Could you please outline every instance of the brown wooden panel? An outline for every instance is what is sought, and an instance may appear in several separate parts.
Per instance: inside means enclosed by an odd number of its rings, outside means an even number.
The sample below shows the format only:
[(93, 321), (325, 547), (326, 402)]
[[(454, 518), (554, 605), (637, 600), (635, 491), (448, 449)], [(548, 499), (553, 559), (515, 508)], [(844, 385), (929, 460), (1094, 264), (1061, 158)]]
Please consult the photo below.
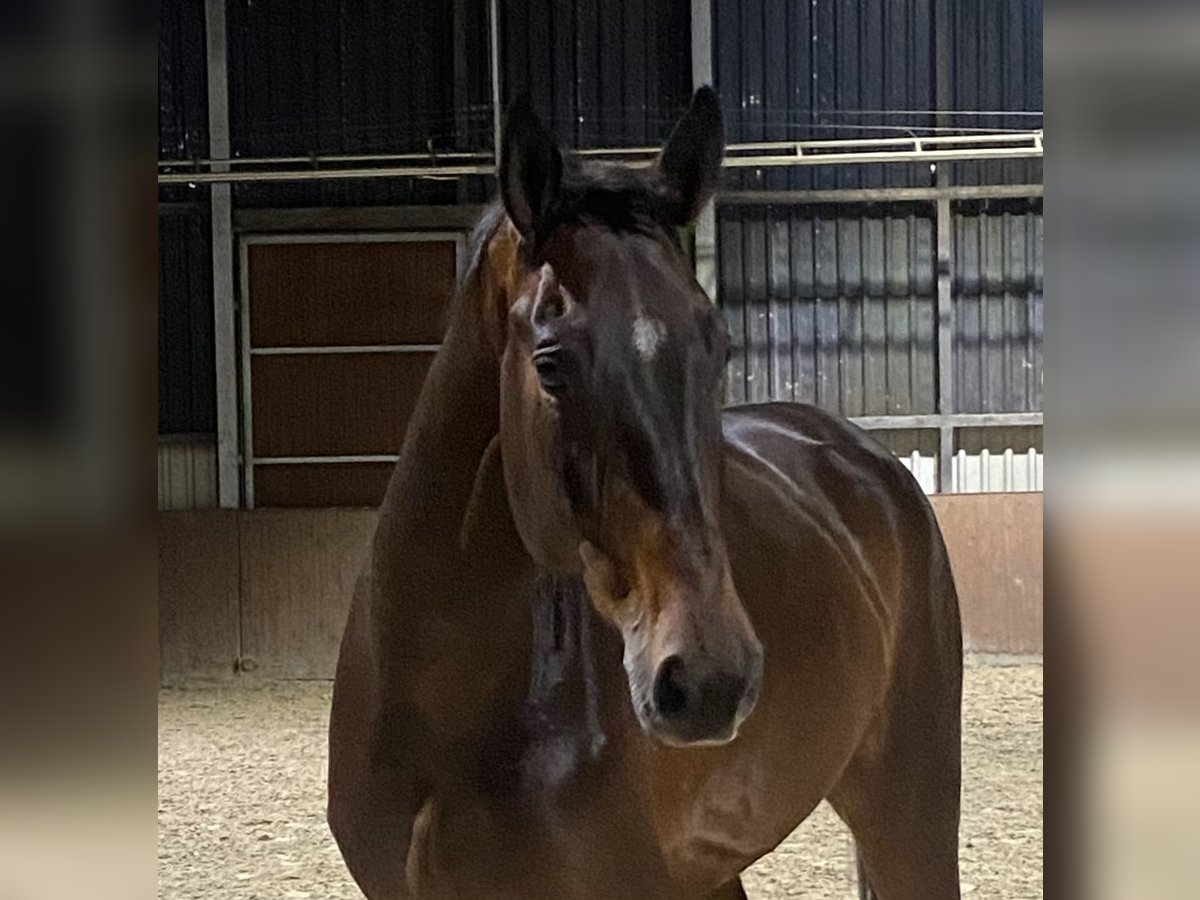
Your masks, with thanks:
[(239, 571), (238, 512), (219, 510), (160, 513), (158, 517), (158, 583), (160, 679), (168, 682), (191, 676), (232, 676), (239, 651)]
[(259, 508), (270, 507), (363, 507), (376, 508), (381, 504), (394, 463), (335, 463), (331, 464), (274, 465), (255, 467), (255, 506)]
[(243, 512), (241, 520), (242, 624), (243, 654), (256, 664), (255, 671), (268, 676), (294, 678), (331, 678), (334, 672), (340, 637), (347, 616), (353, 588), (378, 517), (374, 510), (271, 510)]
[(433, 353), (396, 353), (392, 354), (342, 354), (259, 356), (252, 361), (253, 444), (255, 457), (397, 453), (432, 358)]
[(251, 346), (371, 345), (393, 343), (438, 343), (442, 338), (446, 309), (455, 281), (455, 243), (446, 241), (398, 242), (253, 244), (248, 247)]
[(994, 494), (944, 494), (930, 497), (944, 534), (960, 598), (967, 649), (975, 652), (1023, 655), (1043, 653), (1043, 493), (998, 493)]

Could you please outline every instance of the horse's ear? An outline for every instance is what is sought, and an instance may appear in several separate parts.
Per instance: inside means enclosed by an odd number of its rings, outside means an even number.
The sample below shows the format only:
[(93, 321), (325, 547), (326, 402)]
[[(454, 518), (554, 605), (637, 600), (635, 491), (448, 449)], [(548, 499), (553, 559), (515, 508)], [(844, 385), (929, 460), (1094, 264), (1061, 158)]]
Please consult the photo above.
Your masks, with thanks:
[(724, 149), (723, 120), (717, 96), (711, 87), (705, 86), (696, 90), (689, 108), (675, 127), (656, 163), (654, 176), (664, 201), (663, 214), (672, 224), (683, 226), (695, 220), (711, 197), (718, 184)]
[(533, 239), (542, 229), (557, 198), (561, 184), (563, 165), (562, 155), (550, 134), (538, 118), (527, 93), (523, 93), (514, 101), (507, 114), (498, 172), (501, 193), (507, 214), (524, 238)]

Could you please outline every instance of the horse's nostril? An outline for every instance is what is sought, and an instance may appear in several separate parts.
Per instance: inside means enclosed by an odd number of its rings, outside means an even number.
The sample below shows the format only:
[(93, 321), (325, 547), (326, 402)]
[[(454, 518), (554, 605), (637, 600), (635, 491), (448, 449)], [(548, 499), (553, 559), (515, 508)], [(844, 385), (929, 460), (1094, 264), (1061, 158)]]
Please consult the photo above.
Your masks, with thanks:
[(654, 688), (654, 703), (659, 715), (669, 719), (678, 717), (683, 714), (687, 707), (687, 693), (683, 679), (684, 662), (679, 656), (670, 656), (660, 665)]
[(555, 392), (562, 390), (565, 385), (561, 362), (561, 346), (557, 344), (540, 346), (532, 353), (532, 360), (542, 386), (548, 391)]
[(738, 709), (746, 692), (746, 681), (740, 677), (726, 673), (717, 673), (708, 678), (701, 686), (698, 712), (705, 720), (715, 723), (728, 723), (736, 717)]
[(749, 685), (747, 677), (726, 671), (710, 671), (702, 662), (692, 666), (679, 656), (669, 656), (659, 667), (653, 687), (653, 707), (660, 723), (673, 739), (685, 742), (727, 741), (735, 731)]

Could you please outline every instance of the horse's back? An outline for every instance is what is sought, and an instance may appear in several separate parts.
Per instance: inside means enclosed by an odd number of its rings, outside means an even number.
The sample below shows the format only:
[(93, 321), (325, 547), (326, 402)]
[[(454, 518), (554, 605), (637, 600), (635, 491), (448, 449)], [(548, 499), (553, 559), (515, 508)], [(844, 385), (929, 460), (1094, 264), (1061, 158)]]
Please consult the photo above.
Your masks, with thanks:
[(795, 403), (769, 403), (728, 408), (724, 413), (723, 426), (729, 481), (726, 488), (735, 492), (749, 480), (768, 487), (781, 504), (802, 512), (831, 533), (843, 537), (883, 592), (912, 592), (916, 580), (957, 602), (936, 517), (920, 485), (894, 454), (859, 427), (810, 405)]
[[(809, 770), (814, 783), (831, 776), (824, 794), (854, 833), (874, 888), (881, 896), (957, 898), (957, 832), (959, 804), (962, 638), (958, 602), (945, 546), (932, 508), (916, 480), (891, 452), (851, 423), (804, 404), (774, 403), (726, 409), (723, 419), (725, 447), (725, 525), (737, 587), (767, 649), (766, 674), (785, 689), (766, 690), (745, 731), (750, 738), (767, 718), (775, 720), (765, 733), (789, 732), (790, 745), (803, 750), (792, 764)], [(799, 701), (785, 695), (787, 682), (809, 685), (810, 695)], [(842, 712), (823, 721), (814, 714), (831, 704)], [(788, 707), (806, 709), (805, 722), (792, 722)], [(853, 612), (871, 608), (874, 618)]]
[(812, 499), (855, 539), (880, 588), (894, 595), (898, 649), (910, 666), (925, 668), (924, 675), (942, 679), (957, 704), (961, 679), (962, 636), (957, 593), (940, 527), (930, 502), (914, 476), (895, 455), (864, 430), (845, 420), (805, 404), (776, 403), (732, 408), (726, 412), (725, 433), (727, 444), (743, 454), (750, 453), (790, 481), (798, 494)]
[(828, 501), (840, 511), (853, 515), (852, 505), (874, 505), (878, 510), (910, 515), (919, 520), (933, 523), (932, 513), (918, 483), (896, 457), (860, 427), (808, 404), (779, 402), (726, 408), (722, 421), (727, 450), (753, 457), (769, 466), (776, 474), (786, 476), (803, 495)]

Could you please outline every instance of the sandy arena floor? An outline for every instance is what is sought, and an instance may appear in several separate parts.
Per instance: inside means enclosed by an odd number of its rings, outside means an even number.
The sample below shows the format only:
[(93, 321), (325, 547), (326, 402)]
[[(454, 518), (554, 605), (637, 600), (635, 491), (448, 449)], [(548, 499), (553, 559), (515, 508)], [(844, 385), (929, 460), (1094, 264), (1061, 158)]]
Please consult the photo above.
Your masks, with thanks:
[[(213, 900), (332, 900), (361, 897), (345, 870), (324, 822), (325, 733), (331, 685), (322, 681), (252, 686), (200, 687), (159, 692), (159, 897)], [(964, 893), (972, 900), (1042, 898), (1042, 667), (973, 666), (967, 670), (965, 695), (964, 784), (961, 867)], [(852, 897), (851, 846), (847, 831), (824, 805), (777, 850), (754, 866), (746, 876), (747, 891), (753, 900), (798, 897), (826, 899)]]

